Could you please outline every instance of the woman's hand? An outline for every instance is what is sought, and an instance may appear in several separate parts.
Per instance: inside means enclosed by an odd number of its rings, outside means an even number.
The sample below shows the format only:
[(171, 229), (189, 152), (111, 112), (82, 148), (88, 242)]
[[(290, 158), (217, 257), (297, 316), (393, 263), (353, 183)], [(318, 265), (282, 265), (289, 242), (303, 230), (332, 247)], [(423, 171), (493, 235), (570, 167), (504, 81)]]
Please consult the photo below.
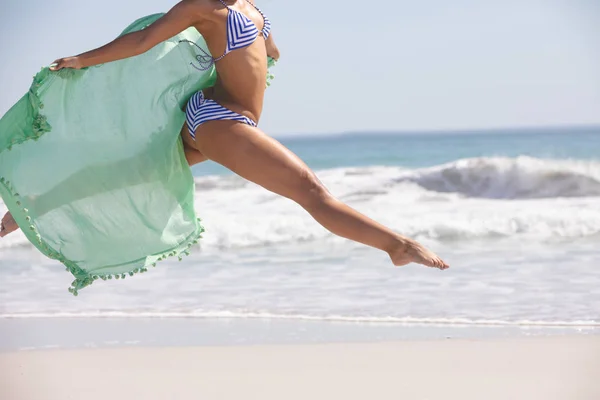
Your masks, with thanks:
[(65, 58), (62, 58), (54, 61), (50, 66), (50, 70), (55, 71), (62, 70), (60, 69), (66, 68), (77, 69), (81, 69), (82, 65), (81, 60), (77, 57), (69, 57)]

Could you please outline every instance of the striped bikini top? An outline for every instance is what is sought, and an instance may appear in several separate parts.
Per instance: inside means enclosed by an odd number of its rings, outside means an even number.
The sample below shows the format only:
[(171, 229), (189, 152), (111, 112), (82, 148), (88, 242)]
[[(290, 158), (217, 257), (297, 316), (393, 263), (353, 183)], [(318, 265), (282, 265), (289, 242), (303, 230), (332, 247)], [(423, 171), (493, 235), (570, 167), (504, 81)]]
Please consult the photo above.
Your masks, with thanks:
[(261, 32), (265, 40), (268, 39), (271, 29), (271, 24), (269, 20), (262, 12), (259, 8), (248, 0), (245, 0), (249, 3), (262, 15), (264, 23), (263, 28), (260, 33), (253, 21), (242, 13), (231, 8), (222, 0), (218, 0), (228, 9), (227, 30), (227, 46), (224, 54), (213, 60), (216, 62), (222, 59), (229, 53), (234, 50), (243, 48), (249, 46), (256, 40)]

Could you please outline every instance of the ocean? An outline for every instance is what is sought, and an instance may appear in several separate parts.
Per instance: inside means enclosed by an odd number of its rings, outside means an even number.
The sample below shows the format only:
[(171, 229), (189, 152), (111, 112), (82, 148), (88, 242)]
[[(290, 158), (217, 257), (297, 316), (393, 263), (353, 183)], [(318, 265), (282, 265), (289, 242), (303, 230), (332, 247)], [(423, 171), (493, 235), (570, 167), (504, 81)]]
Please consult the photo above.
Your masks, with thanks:
[(204, 238), (189, 258), (181, 262), (165, 262), (148, 273), (121, 281), (97, 282), (75, 298), (66, 291), (72, 278), (61, 265), (38, 254), (20, 232), (0, 240), (0, 332), (4, 332), (0, 348), (33, 348), (58, 346), (145, 345), (154, 343), (189, 344), (392, 339), (406, 337), (554, 334), (597, 334), (600, 329), (600, 128), (541, 129), (397, 134), (364, 133), (286, 137), (279, 139), (305, 160), (334, 195), (369, 216), (429, 246), (452, 266), (444, 272), (413, 265), (395, 269), (384, 253), (333, 236), (310, 218), (300, 207), (234, 175), (212, 163), (194, 167), (197, 212), (207, 229)]

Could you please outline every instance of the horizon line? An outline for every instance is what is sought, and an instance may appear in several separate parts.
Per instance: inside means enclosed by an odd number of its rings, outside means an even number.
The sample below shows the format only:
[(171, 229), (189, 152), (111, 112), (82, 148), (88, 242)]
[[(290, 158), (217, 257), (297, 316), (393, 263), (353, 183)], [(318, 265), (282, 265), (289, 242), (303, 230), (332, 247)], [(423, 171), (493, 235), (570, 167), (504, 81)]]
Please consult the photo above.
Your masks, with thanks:
[(458, 128), (436, 129), (418, 129), (410, 130), (406, 129), (398, 130), (375, 130), (371, 131), (365, 130), (341, 131), (331, 132), (304, 132), (277, 134), (271, 135), (274, 137), (304, 137), (309, 136), (313, 137), (318, 136), (343, 136), (362, 135), (366, 134), (373, 135), (416, 135), (455, 134), (480, 134), (509, 133), (550, 133), (547, 131), (562, 131), (570, 129), (578, 131), (599, 130), (600, 134), (600, 124), (572, 124), (568, 125), (563, 125), (518, 126), (475, 128)]

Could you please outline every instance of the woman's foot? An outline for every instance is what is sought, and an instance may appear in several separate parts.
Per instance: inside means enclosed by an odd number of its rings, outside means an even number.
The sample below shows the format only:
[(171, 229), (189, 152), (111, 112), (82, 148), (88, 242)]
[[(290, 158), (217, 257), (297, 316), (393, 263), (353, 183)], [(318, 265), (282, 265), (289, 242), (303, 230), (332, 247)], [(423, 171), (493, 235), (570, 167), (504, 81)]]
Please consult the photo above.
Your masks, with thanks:
[(15, 221), (10, 212), (7, 212), (3, 218), (0, 224), (0, 238), (5, 236), (13, 232), (19, 228)]
[(397, 247), (388, 253), (395, 266), (402, 266), (413, 262), (415, 263), (442, 270), (448, 269), (449, 267), (442, 259), (419, 243), (409, 238), (401, 238)]

